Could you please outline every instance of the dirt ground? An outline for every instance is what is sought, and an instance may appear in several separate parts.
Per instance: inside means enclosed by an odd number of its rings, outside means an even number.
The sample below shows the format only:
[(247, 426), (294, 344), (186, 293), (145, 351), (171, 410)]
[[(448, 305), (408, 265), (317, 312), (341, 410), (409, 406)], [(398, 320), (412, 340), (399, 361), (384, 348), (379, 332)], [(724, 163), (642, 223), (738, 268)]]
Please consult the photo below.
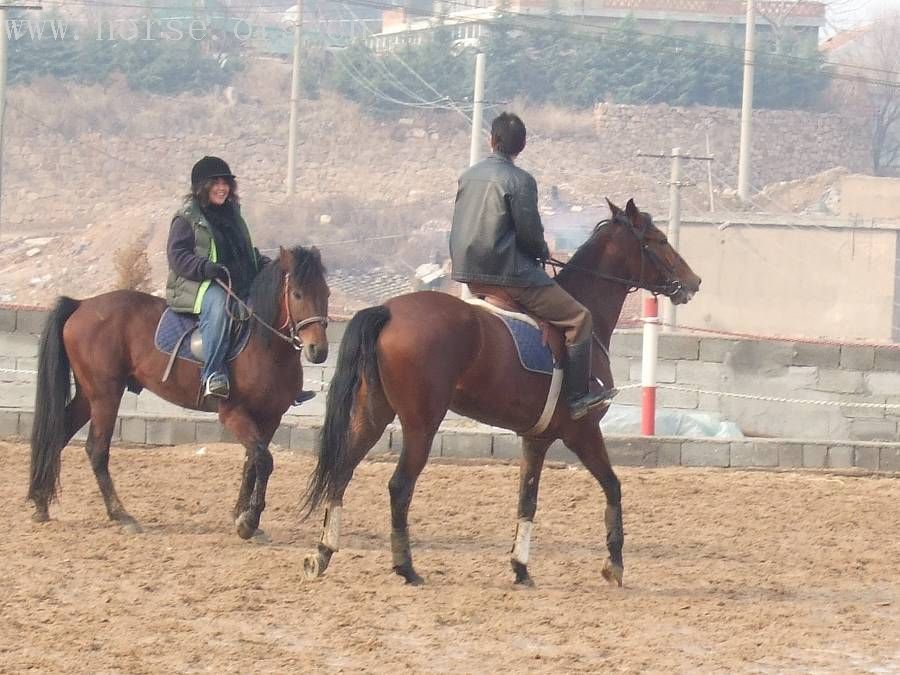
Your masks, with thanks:
[(507, 465), (428, 465), (410, 511), (415, 561), (427, 585), (411, 589), (390, 573), (387, 484), (393, 463), (362, 464), (345, 501), (343, 546), (324, 578), (308, 583), (302, 577), (302, 559), (319, 537), (319, 517), (301, 522), (296, 502), (312, 465), (310, 459), (279, 452), (262, 523), (272, 543), (243, 542), (233, 532), (228, 514), (237, 490), (243, 451), (231, 445), (153, 449), (114, 449), (112, 469), (122, 501), (145, 529), (134, 536), (109, 523), (83, 451), (73, 446), (64, 453), (62, 501), (53, 507), (51, 524), (33, 524), (25, 500), (28, 447), (1, 442), (0, 525), (7, 534), (0, 543), (3, 591), (0, 595), (0, 673), (313, 672), (555, 672), (900, 673), (900, 479), (882, 477), (676, 469), (621, 469), (626, 535), (624, 589), (609, 588), (598, 574), (605, 555), (601, 492), (584, 470), (553, 468), (544, 473), (530, 567), (536, 589), (514, 589), (507, 556), (514, 531), (517, 467)]

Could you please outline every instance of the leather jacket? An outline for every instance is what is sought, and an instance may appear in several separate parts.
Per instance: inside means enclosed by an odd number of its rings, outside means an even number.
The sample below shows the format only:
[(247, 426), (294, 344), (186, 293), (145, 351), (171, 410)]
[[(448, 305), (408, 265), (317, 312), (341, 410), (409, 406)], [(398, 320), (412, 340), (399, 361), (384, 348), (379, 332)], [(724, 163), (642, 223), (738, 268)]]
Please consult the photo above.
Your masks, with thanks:
[(550, 256), (538, 210), (537, 182), (530, 174), (514, 164), (511, 158), (501, 153), (494, 153), (465, 171), (460, 177), (450, 235), (450, 249), (453, 279), (464, 283), (475, 282), (494, 285), (525, 287), (550, 285), (554, 281), (544, 272), (540, 262)]

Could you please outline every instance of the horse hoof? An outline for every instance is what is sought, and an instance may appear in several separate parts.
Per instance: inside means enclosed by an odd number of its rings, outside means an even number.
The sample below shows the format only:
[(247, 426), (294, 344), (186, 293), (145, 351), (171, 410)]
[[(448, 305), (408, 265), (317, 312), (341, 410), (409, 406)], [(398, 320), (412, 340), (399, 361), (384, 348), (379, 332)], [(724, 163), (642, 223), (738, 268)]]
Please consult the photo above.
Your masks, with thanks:
[(235, 524), (239, 537), (245, 540), (250, 539), (257, 532), (257, 527), (249, 522), (249, 518), (246, 512), (236, 519)]
[(415, 586), (420, 586), (425, 583), (424, 579), (415, 572), (411, 565), (405, 563), (405, 565), (394, 566), (394, 572), (405, 579), (405, 581), (408, 585)]
[(44, 511), (35, 511), (31, 517), (32, 521), (36, 523), (45, 523), (50, 521), (50, 517), (48, 512)]
[(514, 584), (524, 588), (533, 588), (535, 585), (527, 570), (527, 566), (516, 560), (512, 560), (511, 562), (515, 575), (515, 579)]
[(141, 534), (143, 531), (142, 527), (135, 521), (121, 521), (120, 525), (124, 533), (131, 535)]
[(306, 580), (313, 580), (323, 575), (327, 566), (327, 563), (319, 552), (306, 554), (303, 561), (303, 572)]
[(268, 533), (258, 527), (249, 540), (254, 543), (264, 545), (272, 543), (272, 538)]
[(527, 571), (523, 574), (516, 573), (516, 579), (513, 583), (517, 586), (519, 586), (522, 588), (534, 588), (534, 581), (528, 573)]
[(604, 579), (612, 586), (622, 587), (623, 583), (623, 570), (622, 566), (616, 565), (607, 559), (604, 563), (601, 573)]

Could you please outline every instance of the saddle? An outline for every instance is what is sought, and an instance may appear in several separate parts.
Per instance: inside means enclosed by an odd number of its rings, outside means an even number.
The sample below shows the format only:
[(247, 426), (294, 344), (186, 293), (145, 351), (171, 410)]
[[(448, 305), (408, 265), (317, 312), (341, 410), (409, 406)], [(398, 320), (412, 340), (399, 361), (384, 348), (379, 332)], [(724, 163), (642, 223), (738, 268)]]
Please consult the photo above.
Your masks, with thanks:
[[(163, 353), (169, 355), (167, 366), (161, 379), (166, 382), (177, 358), (202, 365), (204, 358), (202, 340), (198, 329), (199, 321), (196, 315), (180, 313), (167, 308), (163, 313), (159, 321), (155, 332), (154, 343), (157, 349)], [(250, 334), (250, 322), (245, 319), (231, 322), (231, 332), (229, 338), (229, 352), (226, 360), (231, 361), (241, 353), (248, 343)]]
[(561, 363), (565, 352), (565, 339), (563, 333), (546, 321), (528, 312), (519, 304), (511, 298), (504, 287), (475, 283), (468, 283), (469, 288), (473, 295), (481, 302), (503, 311), (519, 315), (516, 319), (525, 320), (540, 331), (542, 344), (549, 349), (556, 364)]

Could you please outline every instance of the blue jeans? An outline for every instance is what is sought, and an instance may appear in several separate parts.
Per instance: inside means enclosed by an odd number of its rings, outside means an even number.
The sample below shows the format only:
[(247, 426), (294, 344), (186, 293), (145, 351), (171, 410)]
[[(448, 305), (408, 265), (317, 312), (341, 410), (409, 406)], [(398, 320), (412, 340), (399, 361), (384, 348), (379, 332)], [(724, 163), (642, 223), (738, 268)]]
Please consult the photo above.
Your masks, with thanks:
[(219, 373), (227, 375), (225, 363), (229, 347), (229, 337), (228, 333), (229, 319), (226, 309), (226, 293), (218, 284), (212, 283), (208, 288), (203, 298), (199, 318), (199, 329), (202, 337), (205, 360), (201, 372), (201, 382), (205, 382), (211, 374)]

